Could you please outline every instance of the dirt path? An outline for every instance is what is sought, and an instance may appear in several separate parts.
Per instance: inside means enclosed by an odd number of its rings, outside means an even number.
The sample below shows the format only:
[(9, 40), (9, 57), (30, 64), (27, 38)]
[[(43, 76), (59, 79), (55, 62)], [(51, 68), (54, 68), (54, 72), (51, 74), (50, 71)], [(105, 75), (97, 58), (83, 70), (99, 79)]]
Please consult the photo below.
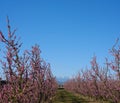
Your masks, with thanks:
[(82, 98), (80, 98), (76, 96), (71, 93), (68, 92), (63, 89), (59, 89), (52, 103), (90, 103)]

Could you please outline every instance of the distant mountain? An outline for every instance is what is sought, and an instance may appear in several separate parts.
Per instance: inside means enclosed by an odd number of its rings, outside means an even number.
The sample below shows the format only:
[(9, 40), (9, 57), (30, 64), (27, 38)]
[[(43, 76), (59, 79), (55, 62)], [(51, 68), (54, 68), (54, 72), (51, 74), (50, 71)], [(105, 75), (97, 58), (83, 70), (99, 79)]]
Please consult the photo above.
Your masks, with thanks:
[(58, 83), (58, 84), (62, 85), (68, 80), (70, 79), (67, 77), (56, 77), (56, 79)]

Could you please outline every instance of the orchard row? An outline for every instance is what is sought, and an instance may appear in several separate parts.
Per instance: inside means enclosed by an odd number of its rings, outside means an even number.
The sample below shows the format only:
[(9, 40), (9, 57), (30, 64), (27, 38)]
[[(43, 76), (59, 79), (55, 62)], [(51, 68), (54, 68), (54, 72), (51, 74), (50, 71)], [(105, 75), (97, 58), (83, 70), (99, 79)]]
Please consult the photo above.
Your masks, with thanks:
[(109, 61), (106, 57), (106, 61), (104, 66), (103, 67), (98, 64), (95, 56), (92, 58), (91, 65), (90, 69), (85, 69), (84, 71), (80, 71), (77, 75), (70, 80), (66, 82), (64, 86), (66, 89), (75, 93), (82, 94), (82, 95), (98, 99), (102, 100), (106, 100), (111, 102), (114, 103), (120, 103), (120, 46), (116, 47), (118, 43), (118, 39), (115, 44), (110, 51), (110, 53), (113, 58), (112, 62), (111, 60)]
[(12, 33), (11, 30), (11, 28), (9, 24), (9, 20), (7, 18), (8, 37), (5, 37), (5, 36), (1, 30), (0, 33), (0, 37), (2, 48), (6, 48), (2, 51), (4, 51), (4, 58), (1, 58), (0, 63), (1, 61), (3, 72), (4, 70), (4, 75), (6, 82), (3, 86), (1, 83), (0, 88), (0, 103), (50, 103), (51, 100), (54, 95), (55, 95), (57, 87), (57, 83), (55, 78), (52, 74), (51, 71), (50, 64), (46, 63), (41, 57), (41, 52), (38, 45), (32, 46), (31, 50), (27, 50), (22, 54), (24, 55), (20, 55), (21, 44), (17, 38), (15, 34), (16, 30), (15, 29)]

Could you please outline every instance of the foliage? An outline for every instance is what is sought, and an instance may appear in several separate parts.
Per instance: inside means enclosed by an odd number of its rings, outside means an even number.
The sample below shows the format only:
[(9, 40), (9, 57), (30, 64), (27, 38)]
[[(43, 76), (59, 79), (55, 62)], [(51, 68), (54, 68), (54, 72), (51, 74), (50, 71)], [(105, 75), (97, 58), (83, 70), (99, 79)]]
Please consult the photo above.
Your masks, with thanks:
[(21, 57), (19, 53), (21, 48), (22, 43), (19, 43), (19, 40), (17, 39), (15, 34), (16, 30), (15, 29), (12, 33), (9, 23), (9, 21), (7, 18), (8, 28), (8, 38), (6, 38), (3, 34), (1, 30), (0, 33), (0, 39), (1, 41), (4, 45), (6, 49), (5, 54), (5, 61), (1, 60), (2, 67), (4, 71), (7, 84), (0, 86), (0, 103), (49, 103), (49, 102), (54, 95), (56, 91), (57, 85), (57, 83), (54, 76), (52, 75), (51, 70), (50, 64), (46, 63), (40, 56), (41, 52), (38, 45), (32, 46), (32, 49), (29, 51), (26, 50)]
[[(79, 72), (77, 76), (76, 74), (76, 77), (74, 77), (66, 82), (64, 85), (65, 89), (71, 91), (75, 93), (81, 94), (85, 96), (88, 96), (94, 98), (103, 100), (107, 100), (113, 103), (120, 103), (120, 47), (117, 49), (116, 47), (115, 49), (116, 43), (110, 51), (114, 59), (112, 62), (108, 62), (108, 59), (106, 59), (106, 65), (103, 67), (99, 66), (99, 64), (97, 62), (96, 56), (93, 57), (91, 63), (91, 68), (84, 71)], [(115, 75), (112, 74), (114, 73), (110, 73), (110, 71), (115, 72)]]

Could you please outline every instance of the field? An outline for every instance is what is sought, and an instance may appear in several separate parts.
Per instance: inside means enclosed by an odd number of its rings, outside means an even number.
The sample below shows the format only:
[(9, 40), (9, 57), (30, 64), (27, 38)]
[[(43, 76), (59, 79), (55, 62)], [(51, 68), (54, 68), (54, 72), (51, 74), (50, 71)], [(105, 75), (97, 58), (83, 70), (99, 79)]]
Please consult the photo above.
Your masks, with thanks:
[(85, 97), (80, 95), (76, 95), (67, 91), (63, 89), (58, 89), (58, 90), (55, 97), (54, 96), (54, 101), (53, 99), (52, 103), (107, 103), (109, 102), (98, 101)]

